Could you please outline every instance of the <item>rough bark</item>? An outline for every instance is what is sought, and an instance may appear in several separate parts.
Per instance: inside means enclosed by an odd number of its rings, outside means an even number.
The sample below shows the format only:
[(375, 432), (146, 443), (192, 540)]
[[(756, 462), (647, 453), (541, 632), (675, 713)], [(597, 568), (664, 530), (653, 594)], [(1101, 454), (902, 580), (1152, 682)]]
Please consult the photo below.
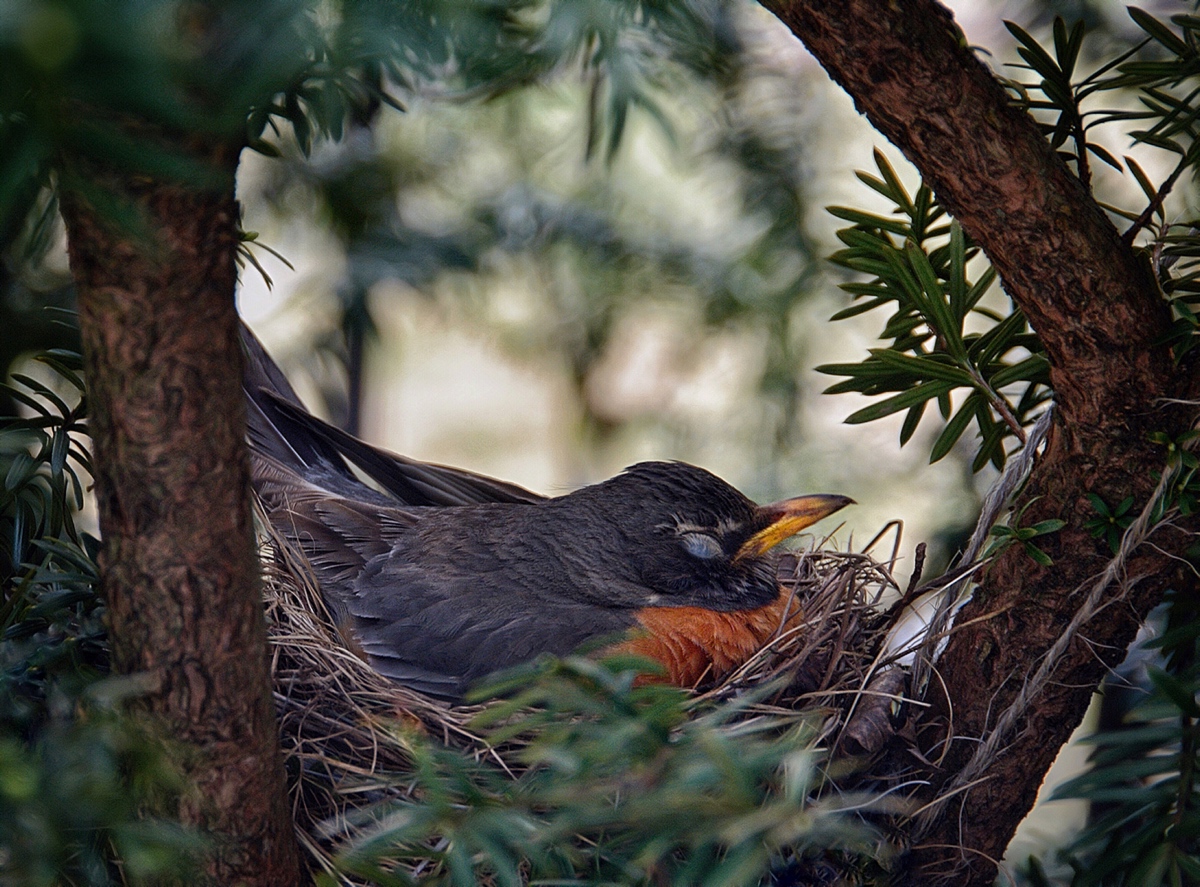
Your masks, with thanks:
[(103, 193), (138, 210), (142, 225), (121, 229), (68, 187), (61, 195), (84, 348), (103, 552), (101, 563), (113, 665), (118, 673), (141, 676), (149, 691), (139, 700), (182, 751), (182, 765), (194, 789), (173, 813), (184, 823), (201, 829), (214, 841), (204, 863), (205, 882), (213, 884), (292, 885), (304, 882), (291, 824), (271, 696), (264, 620), (249, 503), (239, 345), (234, 297), (238, 209), (232, 192), (236, 150), (209, 151), (226, 184), (220, 190), (202, 191), (149, 179), (88, 170), (89, 194)]
[[(1022, 309), (1048, 351), (1057, 412), (1047, 445), (1022, 496), (1030, 505), (1022, 523), (1060, 516), (1069, 524), (1044, 545), (1055, 566), (1041, 569), (1016, 545), (988, 571), (938, 667), (947, 692), (918, 726), (933, 756), (946, 755), (929, 776), (936, 790), (951, 780), (994, 726), (1077, 610), (1087, 588), (1109, 560), (1109, 552), (1082, 527), (1094, 512), (1085, 495), (1093, 491), (1112, 504), (1131, 494), (1145, 503), (1167, 455), (1147, 438), (1152, 430), (1177, 436), (1189, 418), (1160, 400), (1185, 394), (1187, 381), (1160, 342), (1170, 317), (1148, 272), (1072, 172), (1049, 147), (1030, 118), (1011, 104), (994, 76), (973, 54), (948, 11), (932, 0), (881, 3), (876, 0), (762, 0), (806, 45), (880, 132), (905, 152), (946, 207), (985, 250), (1015, 303)], [(1156, 551), (1144, 545), (1125, 572), (1138, 581), (1122, 601), (1110, 589), (1109, 606), (1082, 631), (974, 788), (957, 796), (911, 854), (910, 884), (930, 883), (938, 875), (956, 884), (991, 885), (996, 865), (1019, 821), (1031, 807), (1044, 774), (1080, 718), (1107, 667), (1122, 657), (1142, 618), (1178, 576), (1171, 552), (1182, 552), (1184, 534), (1156, 535)], [(949, 723), (954, 737), (945, 748)]]

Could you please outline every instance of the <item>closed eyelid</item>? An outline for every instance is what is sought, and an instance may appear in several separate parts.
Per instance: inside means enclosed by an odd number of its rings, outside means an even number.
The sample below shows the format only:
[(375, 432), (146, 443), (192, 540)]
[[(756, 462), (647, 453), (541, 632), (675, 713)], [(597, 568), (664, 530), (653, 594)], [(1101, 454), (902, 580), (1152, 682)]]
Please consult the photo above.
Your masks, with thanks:
[(681, 542), (686, 551), (695, 557), (707, 560), (720, 556), (725, 553), (719, 541), (710, 535), (699, 533), (685, 533), (681, 538)]

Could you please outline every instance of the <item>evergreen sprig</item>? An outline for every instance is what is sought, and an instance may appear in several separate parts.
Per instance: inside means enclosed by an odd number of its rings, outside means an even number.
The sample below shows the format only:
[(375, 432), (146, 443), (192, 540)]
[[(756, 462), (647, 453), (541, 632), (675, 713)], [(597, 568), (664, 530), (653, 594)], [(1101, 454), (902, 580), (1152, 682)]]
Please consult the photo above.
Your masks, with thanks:
[[(1024, 63), (1011, 66), (1028, 71), (1039, 78), (1031, 83), (1012, 79), (1004, 81), (1015, 95), (1019, 105), (1039, 117), (1038, 124), (1050, 143), (1068, 163), (1072, 164), (1084, 185), (1091, 188), (1090, 155), (1119, 171), (1123, 170), (1121, 162), (1102, 146), (1088, 139), (1088, 129), (1111, 120), (1112, 112), (1085, 112), (1081, 106), (1093, 94), (1112, 88), (1111, 72), (1136, 54), (1141, 45), (1135, 46), (1078, 80), (1074, 78), (1084, 43), (1085, 29), (1082, 21), (1069, 28), (1062, 17), (1055, 17), (1052, 28), (1053, 46), (1046, 49), (1023, 28), (1008, 20), (1004, 24), (1018, 42), (1017, 51)], [(1075, 150), (1061, 150), (1069, 139)]]
[(135, 690), (126, 680), (107, 676), (108, 659), (96, 565), (97, 540), (78, 526), (78, 515), (92, 474), (86, 434), (86, 402), (79, 355), (59, 349), (37, 357), (61, 383), (51, 385), (19, 373), (4, 387), (27, 413), (0, 421), (0, 656), (0, 883), (49, 887), (69, 883), (92, 887), (145, 883), (167, 872), (185, 873), (188, 858), (202, 846), (196, 835), (173, 823), (142, 817), (140, 808), (149, 796), (182, 791), (182, 782), (160, 737), (124, 713), (122, 702)]
[[(867, 278), (842, 284), (858, 303), (833, 315), (835, 321), (883, 307), (892, 309), (880, 338), (892, 340), (887, 347), (875, 349), (860, 363), (829, 364), (816, 368), (821, 372), (847, 378), (825, 390), (829, 393), (856, 392), (885, 398), (848, 416), (847, 423), (863, 423), (906, 410), (900, 434), (901, 445), (910, 441), (930, 402), (936, 402), (944, 424), (931, 449), (931, 462), (945, 457), (973, 422), (981, 439), (972, 466), (977, 471), (990, 462), (1002, 467), (1007, 454), (1005, 443), (1010, 437), (1021, 439), (1049, 394), (1048, 367), (1040, 343), (1015, 305), (1003, 315), (981, 303), (996, 278), (991, 266), (972, 274), (979, 253), (957, 222), (949, 219), (925, 184), (911, 196), (882, 152), (875, 151), (878, 176), (859, 171), (858, 179), (893, 203), (895, 209), (887, 216), (845, 207), (830, 207), (830, 213), (853, 224), (837, 233), (845, 247), (830, 258), (836, 264)], [(966, 391), (956, 402), (953, 394)]]
[(754, 698), (740, 698), (700, 709), (687, 692), (665, 685), (638, 686), (629, 663), (572, 658), (545, 661), (521, 668), (486, 690), (506, 698), (489, 706), (475, 725), (496, 746), (519, 738), (526, 744), (520, 758), (526, 769), (518, 778), (488, 762), (472, 760), (419, 736), (410, 737), (419, 780), (414, 800), (391, 802), (366, 814), (367, 829), (340, 857), (345, 871), (384, 886), (417, 884), (413, 871), (422, 863), (420, 884), (472, 885), (485, 882), (515, 887), (526, 883), (597, 884), (757, 885), (784, 869), (794, 872), (834, 856), (866, 883), (883, 882), (888, 853), (885, 842), (863, 815), (894, 808), (876, 795), (823, 794), (822, 755), (813, 748), (812, 730), (766, 717), (746, 718)]
[(1051, 799), (1083, 799), (1092, 805), (1093, 817), (1066, 852), (1076, 871), (1071, 887), (1103, 885), (1147, 887), (1198, 883), (1200, 876), (1200, 710), (1200, 608), (1189, 593), (1178, 590), (1168, 595), (1160, 632), (1145, 648), (1158, 653), (1157, 664), (1147, 664), (1139, 702), (1126, 713), (1121, 725), (1083, 740), (1094, 748), (1088, 770), (1058, 787)]

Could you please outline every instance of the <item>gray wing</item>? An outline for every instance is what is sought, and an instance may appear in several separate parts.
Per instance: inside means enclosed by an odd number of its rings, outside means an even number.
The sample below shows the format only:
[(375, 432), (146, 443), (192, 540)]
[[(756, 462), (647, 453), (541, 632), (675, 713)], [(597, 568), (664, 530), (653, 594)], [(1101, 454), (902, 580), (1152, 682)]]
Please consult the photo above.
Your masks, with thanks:
[(545, 589), (523, 585), (519, 574), (506, 574), (500, 582), (493, 576), (429, 570), (405, 555), (401, 546), (371, 561), (357, 580), (348, 602), (357, 639), (377, 671), (405, 685), (432, 695), (458, 698), (472, 682), (494, 672), (526, 662), (543, 653), (567, 655), (585, 644), (624, 632), (634, 621), (634, 611), (608, 608), (544, 593)]
[(545, 654), (566, 655), (587, 643), (616, 635), (635, 624), (637, 607), (645, 604), (649, 591), (621, 577), (578, 572), (567, 567), (560, 549), (546, 547), (544, 534), (525, 532), (518, 512), (539, 512), (545, 505), (491, 504), (453, 508), (392, 506), (334, 494), (324, 487), (307, 481), (265, 456), (255, 462), (256, 483), (274, 526), (305, 553), (336, 621), (352, 636), (377, 672), (426, 694), (457, 700), (471, 683), (484, 676)]
[(339, 495), (329, 488), (338, 485), (336, 474), (332, 474), (321, 482), (310, 481), (268, 456), (259, 454), (252, 461), (252, 476), (256, 492), (275, 531), (303, 552), (314, 572), (323, 597), (341, 627), (350, 622), (348, 603), (355, 583), (371, 560), (387, 553), (398, 537), (413, 526), (418, 519), (415, 510), (396, 507), (384, 496), (359, 485), (352, 496)]

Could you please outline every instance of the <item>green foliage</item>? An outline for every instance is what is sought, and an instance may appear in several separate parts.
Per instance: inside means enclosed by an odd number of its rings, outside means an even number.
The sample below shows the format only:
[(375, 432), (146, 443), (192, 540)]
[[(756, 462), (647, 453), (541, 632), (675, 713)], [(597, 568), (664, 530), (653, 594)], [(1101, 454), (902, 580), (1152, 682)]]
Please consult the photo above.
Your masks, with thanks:
[(1119, 728), (1096, 734), (1085, 741), (1095, 748), (1087, 771), (1057, 788), (1053, 798), (1081, 798), (1092, 803), (1094, 814), (1087, 827), (1065, 852), (1075, 870), (1071, 887), (1153, 887), (1200, 882), (1200, 786), (1197, 781), (1200, 758), (1200, 650), (1200, 605), (1189, 592), (1174, 592), (1168, 596), (1166, 629), (1147, 647), (1161, 652), (1160, 666), (1147, 666), (1148, 681), (1142, 700), (1130, 710)]
[(83, 507), (85, 487), (91, 475), (90, 457), (83, 439), (86, 434), (86, 408), (79, 356), (59, 349), (39, 356), (76, 395), (69, 399), (31, 377), (18, 374), (4, 387), (12, 398), (30, 411), (29, 417), (4, 419), (0, 427), (0, 470), (5, 478), (0, 497), (0, 626), (6, 640), (21, 639), (51, 630), (55, 619), (68, 619), (49, 634), (52, 640), (38, 655), (44, 659), (53, 650), (66, 659), (61, 669), (65, 674), (103, 662), (102, 632), (97, 613), (95, 553), (96, 541), (76, 527), (75, 514)]
[[(35, 203), (40, 189), (50, 183), (52, 169), (131, 225), (135, 223), (125, 207), (113, 205), (77, 166), (98, 161), (105, 166), (205, 186), (228, 178), (173, 142), (169, 134), (190, 133), (200, 137), (228, 139), (241, 137), (249, 109), (302, 76), (308, 53), (299, 42), (295, 19), (300, 8), (288, 0), (213, 4), (207, 11), (217, 19), (211, 25), (221, 35), (219, 51), (196, 43), (197, 29), (186, 26), (199, 11), (178, 0), (134, 0), (116, 4), (97, 0), (33, 0), (9, 5), (0, 21), (0, 200), (0, 231), (9, 237)], [(125, 125), (131, 119), (141, 120), (140, 129)]]
[(1100, 496), (1088, 492), (1087, 496), (1096, 511), (1097, 516), (1086, 521), (1083, 526), (1090, 531), (1095, 538), (1104, 538), (1113, 554), (1117, 553), (1123, 533), (1132, 523), (1136, 515), (1132, 510), (1135, 501), (1131, 495), (1110, 509)]
[(350, 122), (366, 120), (379, 104), (402, 106), (394, 94), (490, 95), (534, 81), (563, 64), (582, 64), (592, 82), (589, 149), (613, 155), (632, 109), (640, 109), (670, 129), (650, 90), (668, 58), (696, 71), (717, 59), (715, 30), (723, 3), (543, 0), (499, 4), (483, 0), (425, 0), (409, 3), (350, 0), (329, 4), (308, 0), (227, 0), (197, 9), (182, 0), (25, 0), (0, 16), (0, 234), (0, 245), (9, 242), (55, 172), (128, 224), (137, 225), (127, 208), (113, 205), (77, 166), (81, 160), (201, 187), (223, 183), (227, 174), (208, 165), (171, 138), (182, 133), (247, 144), (266, 154), (278, 153), (264, 133), (289, 131), (306, 154), (320, 137), (341, 138)]
[(1174, 28), (1137, 7), (1129, 7), (1129, 15), (1148, 38), (1137, 48), (1152, 46), (1153, 52), (1134, 59), (1122, 59), (1116, 67), (1118, 73), (1104, 82), (1104, 89), (1135, 89), (1143, 107), (1141, 111), (1109, 112), (1100, 117), (1103, 122), (1118, 120), (1149, 121), (1149, 126), (1131, 133), (1137, 140), (1162, 148), (1178, 155), (1191, 166), (1197, 158), (1196, 132), (1200, 117), (1200, 110), (1195, 89), (1200, 72), (1200, 52), (1197, 48), (1197, 38), (1200, 34), (1200, 18), (1192, 14), (1176, 14), (1169, 19)]
[(79, 439), (86, 434), (86, 409), (80, 359), (74, 353), (57, 350), (41, 354), (39, 361), (57, 371), (59, 378), (75, 388), (75, 403), (70, 404), (51, 388), (27, 375), (14, 374), (12, 383), (3, 385), (9, 396), (33, 412), (33, 416), (23, 420), (7, 419), (0, 428), (0, 458), (4, 459), (4, 486), (0, 498), (0, 510), (7, 522), (4, 529), (12, 559), (5, 573), (27, 558), (30, 538), (66, 538), (77, 544), (82, 541), (74, 520), (74, 513), (83, 506), (84, 485), (78, 471), (91, 475), (90, 456)]
[(1146, 48), (1139, 57), (1124, 61), (1117, 68), (1117, 74), (1106, 82), (1105, 88), (1135, 90), (1143, 107), (1140, 111), (1116, 111), (1103, 114), (1100, 120), (1142, 122), (1145, 126), (1130, 133), (1135, 140), (1176, 154), (1176, 167), (1160, 184), (1154, 185), (1140, 169), (1132, 168), (1149, 202), (1145, 210), (1134, 218), (1133, 232), (1154, 223), (1156, 234), (1152, 245), (1154, 265), (1164, 295), (1170, 300), (1176, 319), (1169, 340), (1178, 360), (1188, 353), (1199, 339), (1196, 311), (1200, 301), (1200, 221), (1192, 217), (1169, 219), (1165, 199), (1186, 172), (1194, 176), (1200, 159), (1200, 54), (1197, 49), (1200, 32), (1200, 18), (1193, 14), (1173, 15), (1167, 23), (1138, 8), (1130, 8), (1130, 16), (1147, 36), (1139, 48)]
[[(923, 184), (912, 198), (880, 155), (876, 157), (880, 176), (860, 173), (860, 179), (896, 206), (888, 217), (835, 206), (830, 212), (855, 225), (838, 233), (846, 247), (832, 257), (835, 262), (870, 279), (843, 285), (860, 303), (834, 316), (839, 319), (894, 303), (882, 337), (893, 341), (860, 363), (828, 365), (820, 370), (848, 378), (827, 390), (890, 396), (849, 416), (848, 422), (864, 422), (907, 410), (900, 442), (910, 439), (930, 402), (936, 399), (944, 425), (930, 452), (933, 462), (945, 456), (974, 420), (981, 441), (972, 466), (1003, 465), (1007, 438), (1023, 439), (1023, 430), (1049, 395), (1047, 367), (1039, 344), (1015, 306), (1000, 314), (978, 304), (992, 277), (988, 268), (973, 282), (963, 273), (974, 252), (968, 240), (945, 217)], [(1049, 49), (1017, 24), (1007, 23), (1023, 63), (1014, 66), (1034, 74), (1031, 81), (1007, 80), (1017, 102), (1035, 115), (1050, 144), (1073, 166), (1084, 186), (1092, 187), (1091, 157), (1120, 172), (1128, 171), (1147, 199), (1144, 209), (1105, 208), (1132, 223), (1123, 236), (1130, 243), (1154, 222), (1146, 256), (1176, 317), (1167, 342), (1179, 360), (1200, 340), (1200, 220), (1169, 221), (1165, 201), (1185, 171), (1195, 172), (1200, 154), (1200, 16), (1179, 13), (1166, 22), (1133, 7), (1129, 13), (1146, 38), (1080, 76), (1078, 72), (1086, 52), (1084, 27), (1055, 17)], [(1120, 161), (1089, 137), (1095, 126), (1135, 123), (1129, 134), (1134, 141), (1170, 152), (1177, 157), (1175, 169), (1156, 184), (1132, 157)], [(1142, 107), (1134, 110), (1092, 107), (1098, 96), (1132, 90)], [(956, 405), (950, 395), (960, 388), (970, 392)], [(963, 323), (969, 317), (982, 325), (972, 332)]]
[(1161, 504), (1152, 516), (1155, 521), (1162, 520), (1168, 507), (1176, 509), (1183, 517), (1191, 516), (1200, 510), (1200, 461), (1194, 453), (1196, 441), (1200, 439), (1200, 430), (1191, 430), (1173, 438), (1161, 432), (1154, 432), (1149, 435), (1151, 441), (1163, 447), (1166, 453), (1166, 465), (1171, 474), (1171, 484)]
[[(841, 285), (858, 303), (834, 315), (835, 321), (887, 306), (892, 310), (880, 338), (892, 340), (888, 347), (873, 349), (863, 362), (819, 366), (818, 371), (848, 378), (828, 388), (827, 393), (855, 392), (889, 396), (848, 416), (847, 423), (862, 423), (906, 410), (900, 437), (902, 445), (911, 438), (933, 400), (946, 424), (932, 447), (931, 462), (945, 457), (973, 421), (981, 440), (972, 465), (977, 471), (989, 462), (1001, 467), (1006, 459), (1005, 441), (1014, 436), (1024, 441), (1024, 430), (1048, 396), (1048, 366), (1039, 343), (1016, 306), (1003, 316), (981, 303), (996, 276), (989, 266), (976, 276), (968, 268), (979, 252), (955, 221), (949, 220), (924, 184), (911, 196), (881, 152), (875, 154), (879, 176), (859, 172), (858, 179), (893, 203), (894, 209), (887, 217), (845, 207), (831, 207), (830, 213), (853, 224), (837, 233), (845, 247), (831, 257), (834, 263), (869, 278)], [(955, 407), (953, 392), (966, 391)]]
[(8, 393), (29, 410), (27, 417), (6, 419), (0, 429), (0, 601), (0, 883), (29, 885), (141, 883), (165, 871), (179, 871), (186, 855), (197, 849), (196, 839), (173, 824), (140, 817), (140, 807), (149, 797), (182, 789), (160, 741), (148, 729), (121, 714), (121, 702), (134, 690), (126, 683), (106, 676), (107, 656), (95, 562), (96, 540), (77, 526), (76, 515), (90, 477), (90, 460), (84, 440), (86, 411), (78, 355), (57, 350), (39, 357), (75, 396), (68, 396), (27, 376), (15, 375)]
[(860, 872), (882, 877), (887, 847), (861, 814), (888, 810), (887, 802), (865, 795), (819, 795), (824, 779), (810, 729), (766, 715), (746, 717), (755, 700), (746, 698), (698, 708), (684, 691), (663, 685), (634, 686), (638, 670), (625, 663), (570, 659), (545, 662), (523, 669), (484, 692), (505, 694), (506, 701), (489, 707), (476, 723), (494, 746), (522, 740), (524, 773), (516, 777), (488, 761), (473, 761), (418, 736), (410, 740), (419, 775), (417, 800), (396, 802), (369, 813), (367, 832), (340, 856), (345, 870), (385, 886), (417, 883), (411, 867), (429, 859), (420, 883), (470, 885), (485, 881), (514, 886), (529, 882), (709, 885), (759, 884), (776, 867), (832, 856)]
[(203, 847), (197, 836), (170, 822), (141, 816), (141, 805), (150, 797), (184, 790), (178, 774), (170, 765), (159, 738), (143, 729), (118, 710), (123, 688), (112, 678), (95, 683), (76, 698), (67, 697), (64, 686), (53, 686), (49, 700), (30, 700), (9, 674), (0, 678), (0, 883), (37, 887), (64, 884), (97, 885), (148, 883), (165, 873), (185, 873), (188, 859)]
[(1012, 514), (1007, 525), (996, 525), (991, 528), (990, 533), (995, 538), (984, 554), (985, 559), (994, 556), (1013, 544), (1020, 544), (1027, 555), (1041, 566), (1047, 567), (1052, 566), (1053, 561), (1048, 554), (1033, 543), (1032, 539), (1057, 532), (1067, 525), (1062, 519), (1046, 519), (1027, 526), (1021, 526), (1021, 520), (1026, 510), (1037, 500), (1033, 499), (1025, 503), (1019, 510)]
[(1004, 22), (1018, 42), (1018, 53), (1026, 64), (1013, 66), (1034, 72), (1040, 79), (1032, 84), (1009, 79), (1008, 86), (1017, 93), (1019, 103), (1029, 111), (1048, 111), (1052, 120), (1039, 124), (1053, 147), (1059, 150), (1070, 138), (1075, 146), (1073, 151), (1059, 151), (1060, 155), (1075, 167), (1078, 176), (1085, 185), (1090, 185), (1089, 155), (1094, 156), (1115, 169), (1122, 170), (1121, 163), (1100, 145), (1087, 140), (1087, 130), (1103, 120), (1088, 120), (1080, 106), (1092, 93), (1112, 87), (1103, 77), (1137, 50), (1132, 49), (1097, 69), (1077, 83), (1073, 79), (1083, 44), (1085, 24), (1078, 22), (1068, 31), (1065, 21), (1057, 16), (1053, 23), (1053, 56), (1026, 31), (1012, 22)]

